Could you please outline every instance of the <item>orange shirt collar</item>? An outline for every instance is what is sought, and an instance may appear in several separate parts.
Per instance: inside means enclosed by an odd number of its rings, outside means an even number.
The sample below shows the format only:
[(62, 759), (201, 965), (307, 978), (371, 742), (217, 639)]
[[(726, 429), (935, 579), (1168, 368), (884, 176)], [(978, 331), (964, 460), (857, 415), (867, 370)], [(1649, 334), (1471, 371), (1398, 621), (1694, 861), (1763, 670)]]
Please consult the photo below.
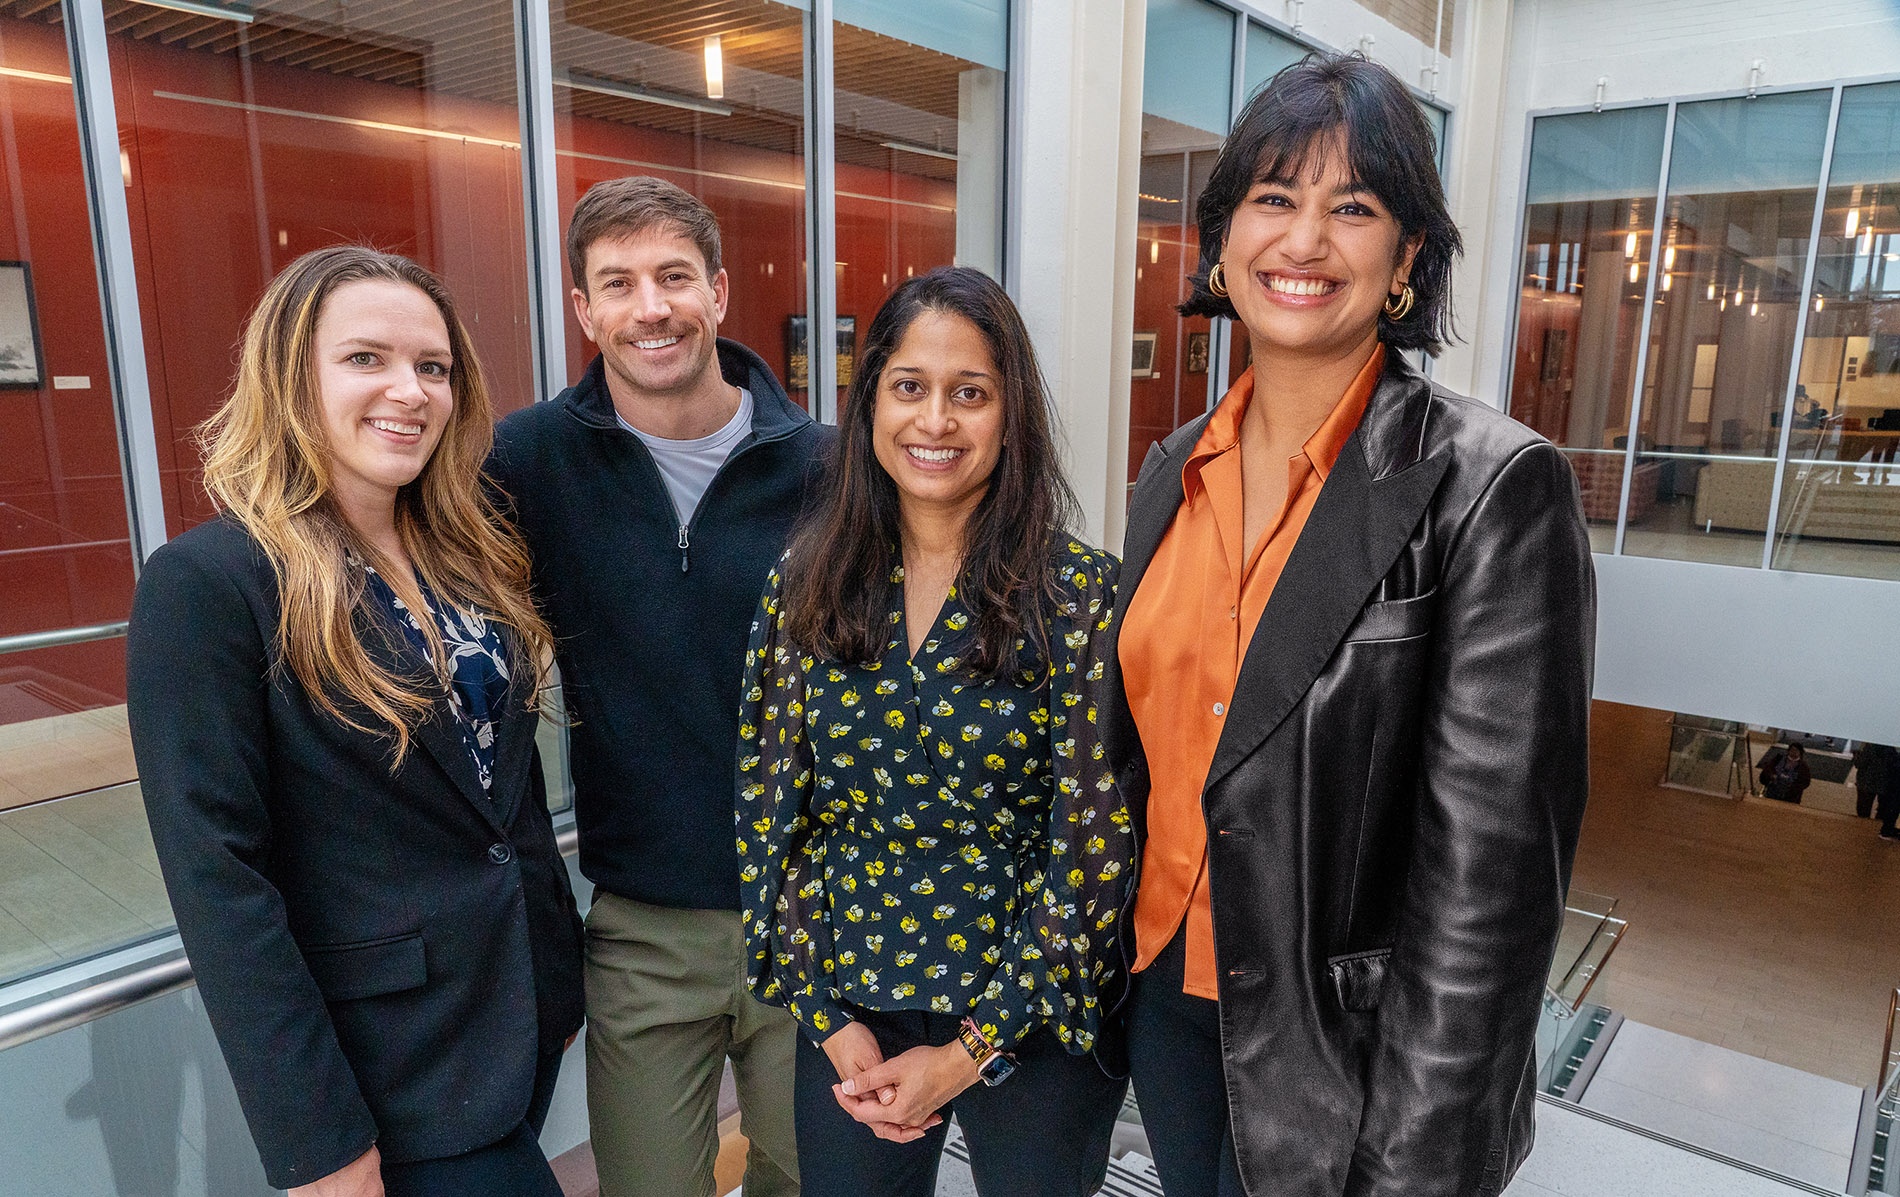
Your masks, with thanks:
[[(1386, 351), (1380, 343), (1320, 427), (1306, 441), (1301, 451), (1324, 483), (1350, 436), (1360, 424), (1383, 369)], [(1237, 446), (1240, 428), (1254, 395), (1254, 375), (1250, 365), (1222, 398), (1183, 465), (1182, 477), (1185, 499), (1190, 505), (1204, 488), (1200, 475), (1203, 465)]]

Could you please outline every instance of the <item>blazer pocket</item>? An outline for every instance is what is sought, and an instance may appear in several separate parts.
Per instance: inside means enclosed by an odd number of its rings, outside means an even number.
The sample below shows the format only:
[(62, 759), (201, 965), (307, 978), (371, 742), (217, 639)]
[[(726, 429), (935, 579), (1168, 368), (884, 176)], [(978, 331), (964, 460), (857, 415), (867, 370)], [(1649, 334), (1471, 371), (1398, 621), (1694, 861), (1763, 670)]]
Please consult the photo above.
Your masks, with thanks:
[(1351, 1012), (1363, 1012), (1376, 1009), (1380, 1001), (1388, 972), (1391, 949), (1385, 948), (1328, 958), (1327, 966), (1337, 999), (1342, 1009)]
[(306, 948), (304, 952), (307, 965), (325, 999), (332, 1002), (353, 1000), (394, 993), (422, 986), (428, 980), (423, 936), (419, 932), (365, 942)]
[(1384, 641), (1406, 639), (1422, 635), (1429, 631), (1437, 607), (1437, 598), (1435, 589), (1424, 594), (1408, 598), (1368, 603), (1342, 639), (1347, 642)]

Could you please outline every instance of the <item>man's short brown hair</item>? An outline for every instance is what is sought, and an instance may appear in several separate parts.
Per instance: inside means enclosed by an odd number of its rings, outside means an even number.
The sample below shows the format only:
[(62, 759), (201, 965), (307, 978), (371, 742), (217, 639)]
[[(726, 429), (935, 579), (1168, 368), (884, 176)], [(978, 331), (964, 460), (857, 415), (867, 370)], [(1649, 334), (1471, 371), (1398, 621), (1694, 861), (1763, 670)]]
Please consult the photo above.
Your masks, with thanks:
[(566, 248), (574, 284), (586, 293), (586, 251), (598, 240), (634, 235), (658, 228), (668, 228), (693, 240), (706, 264), (709, 277), (717, 274), (722, 267), (720, 233), (716, 217), (704, 203), (676, 185), (651, 176), (634, 176), (605, 180), (590, 187), (577, 204), (567, 233)]

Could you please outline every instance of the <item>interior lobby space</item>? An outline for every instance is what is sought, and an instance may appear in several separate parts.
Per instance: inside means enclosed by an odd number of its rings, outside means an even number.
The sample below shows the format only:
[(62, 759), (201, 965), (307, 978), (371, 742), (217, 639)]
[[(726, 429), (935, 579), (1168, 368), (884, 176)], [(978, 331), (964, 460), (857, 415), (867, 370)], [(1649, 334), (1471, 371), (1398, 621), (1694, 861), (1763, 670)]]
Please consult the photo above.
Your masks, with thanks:
[(1617, 912), (1630, 926), (1589, 997), (1634, 1021), (1856, 1086), (1876, 1083), (1890, 994), (1900, 981), (1900, 938), (1895, 935), (1895, 912), (1900, 909), (1900, 844), (1879, 839), (1873, 820), (1753, 797), (1725, 798), (1661, 786), (1670, 739), (1669, 713), (1599, 701), (1593, 712), (1591, 793), (1571, 887), (1617, 898)]

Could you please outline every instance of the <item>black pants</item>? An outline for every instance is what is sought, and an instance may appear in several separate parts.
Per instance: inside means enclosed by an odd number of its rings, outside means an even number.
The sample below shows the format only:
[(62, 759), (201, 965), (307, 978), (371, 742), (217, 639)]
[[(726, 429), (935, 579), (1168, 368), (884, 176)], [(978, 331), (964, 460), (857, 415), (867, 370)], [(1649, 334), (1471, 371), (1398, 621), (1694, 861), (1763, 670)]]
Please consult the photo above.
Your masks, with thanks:
[(1894, 835), (1896, 830), (1896, 821), (1900, 819), (1900, 789), (1890, 788), (1881, 791), (1878, 797), (1877, 815), (1881, 825), (1880, 832), (1884, 835)]
[(498, 1142), (455, 1157), (397, 1163), (384, 1162), (381, 1172), (387, 1197), (563, 1197), (561, 1190), (537, 1139), (551, 1105), (562, 1056), (558, 1053), (544, 1056), (538, 1065), (534, 1090), (526, 1118)]
[(1133, 976), (1127, 1031), (1131, 1078), (1165, 1197), (1246, 1197), (1238, 1173), (1225, 1084), (1218, 1019), (1218, 1002), (1182, 993), (1186, 935), (1180, 932), (1147, 969)]
[[(1111, 1135), (1127, 1082), (1106, 1077), (1091, 1055), (1071, 1055), (1046, 1029), (1031, 1033), (1016, 1051), (1018, 1071), (995, 1088), (974, 1084), (941, 1111), (946, 1121), (914, 1142), (901, 1144), (880, 1139), (840, 1107), (831, 1088), (840, 1079), (826, 1054), (800, 1034), (798, 1041), (794, 1105), (802, 1197), (933, 1197), (949, 1118), (953, 1111), (968, 1148), (975, 1187), (982, 1197), (1086, 1197), (1097, 1192), (1106, 1173)], [(874, 1034), (887, 1060), (917, 1045), (941, 1046), (955, 1040), (961, 1018), (918, 1011), (852, 1011)]]

